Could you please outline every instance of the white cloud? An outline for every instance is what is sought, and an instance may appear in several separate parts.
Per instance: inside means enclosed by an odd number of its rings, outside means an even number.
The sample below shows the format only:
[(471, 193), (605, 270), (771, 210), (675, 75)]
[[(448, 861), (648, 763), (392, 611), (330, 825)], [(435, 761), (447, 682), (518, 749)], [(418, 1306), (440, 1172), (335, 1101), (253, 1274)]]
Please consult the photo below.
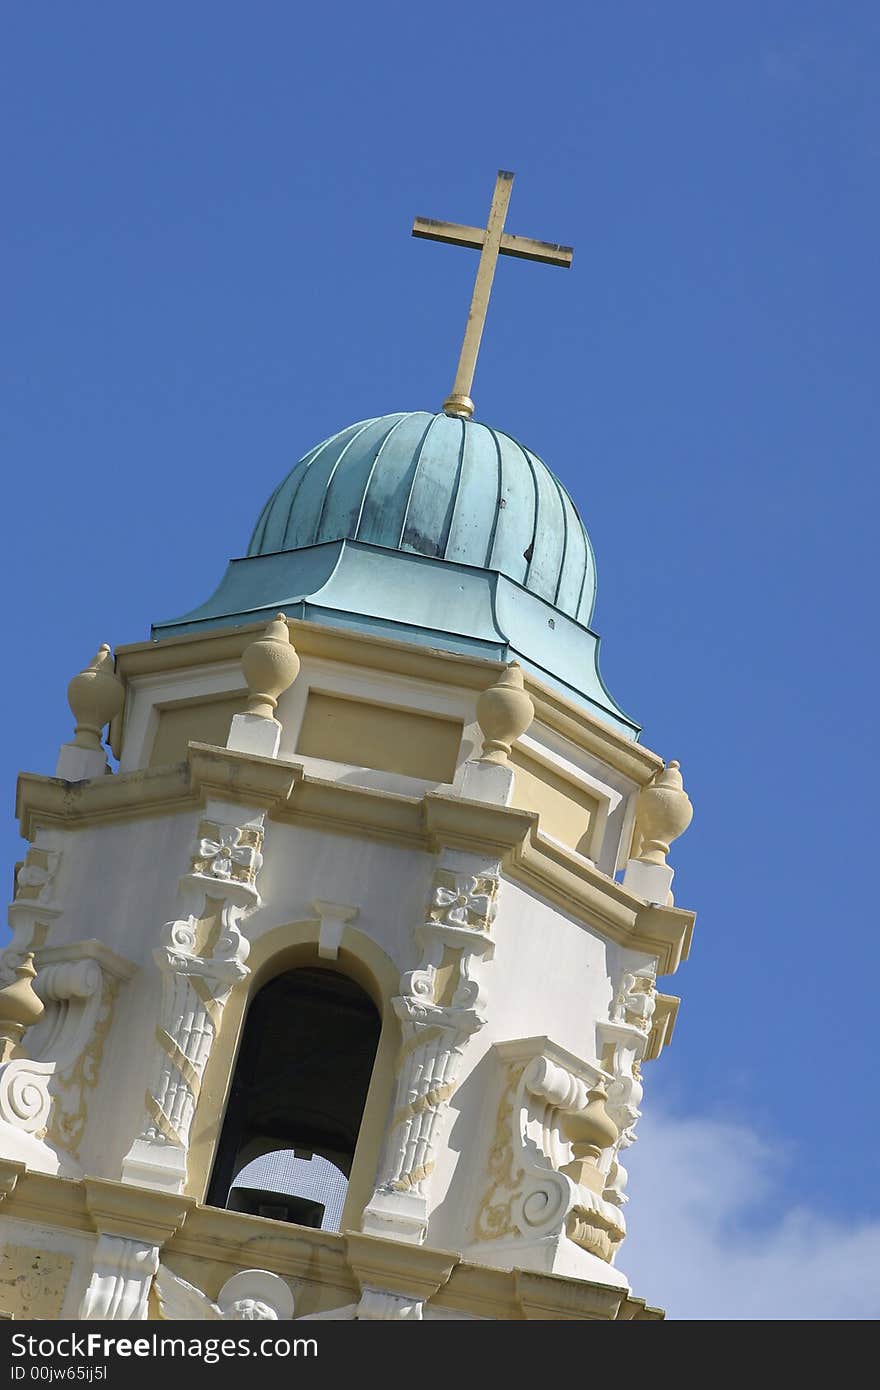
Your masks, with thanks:
[[(639, 1297), (664, 1308), (671, 1319), (875, 1319), (880, 1317), (880, 1224), (853, 1213), (852, 1220), (826, 1219), (820, 1211), (798, 1205), (785, 1192), (786, 1156), (779, 1146), (770, 1145), (746, 1126), (697, 1117), (685, 1118), (647, 1113), (639, 1123), (639, 1142), (627, 1152), (630, 1202), (625, 1210), (630, 1233), (618, 1261)], [(846, 1174), (843, 1167), (839, 1175), (828, 1174), (837, 1197)]]

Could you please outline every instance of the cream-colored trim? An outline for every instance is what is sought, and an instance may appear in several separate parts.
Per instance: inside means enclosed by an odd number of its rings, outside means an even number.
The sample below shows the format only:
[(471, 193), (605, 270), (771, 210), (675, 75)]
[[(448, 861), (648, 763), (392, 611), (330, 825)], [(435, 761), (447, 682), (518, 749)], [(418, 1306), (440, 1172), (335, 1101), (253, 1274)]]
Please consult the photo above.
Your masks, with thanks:
[(185, 758), (187, 743), (193, 738), (220, 746), (226, 746), (233, 717), (245, 711), (245, 698), (240, 694), (229, 694), (225, 692), (207, 697), (175, 700), (152, 706), (156, 715), (154, 735), (141, 765), (152, 767), (165, 766)]
[(3, 1204), (3, 1215), (21, 1221), (89, 1234), (93, 1234), (95, 1228), (87, 1205), (85, 1188), (82, 1180), (75, 1181), (46, 1174), (27, 1171), (20, 1176), (13, 1191)]
[(645, 1055), (645, 1061), (655, 1060), (659, 1057), (663, 1049), (671, 1043), (681, 1001), (679, 997), (657, 991), (654, 996), (655, 1004), (651, 1022), (651, 1030)]
[(138, 1187), (120, 1182), (86, 1176), (83, 1180), (86, 1204), (97, 1232), (161, 1245), (177, 1230), (194, 1204), (191, 1199), (181, 1195)]
[(243, 706), (248, 695), (239, 663), (228, 662), (216, 665), (200, 666), (186, 673), (182, 682), (180, 672), (164, 672), (132, 678), (127, 684), (125, 706), (119, 722), (119, 751), (112, 745), (119, 760), (119, 771), (128, 772), (146, 766), (155, 738), (162, 710), (184, 703), (194, 704), (230, 698), (240, 698)]
[(399, 1044), (399, 1025), (389, 1002), (399, 984), (399, 970), (373, 939), (349, 924), (345, 927), (338, 957), (331, 961), (318, 955), (319, 920), (282, 925), (255, 940), (247, 961), (252, 971), (249, 990), (235, 990), (228, 1001), (205, 1073), (193, 1124), (188, 1160), (187, 1192), (204, 1202), (245, 1022), (247, 1005), (270, 979), (288, 970), (307, 965), (337, 970), (355, 980), (369, 994), (381, 1015), (382, 1026), (341, 1220), (341, 1229), (359, 1229), (363, 1210), (372, 1193), (394, 1085), (394, 1067)]
[[(513, 805), (538, 811), (542, 829), (572, 849), (595, 862), (599, 859), (605, 838), (611, 801), (608, 789), (596, 785), (593, 779), (574, 776), (568, 768), (545, 755), (545, 751), (530, 740), (528, 747), (520, 746), (513, 749), (509, 761), (515, 771)], [(614, 800), (619, 805), (619, 793)]]
[[(506, 663), (441, 651), (362, 632), (329, 627), (296, 619), (287, 619), (292, 639), (300, 656), (317, 658), (482, 692), (505, 667)], [(647, 784), (664, 763), (655, 753), (621, 734), (526, 671), (525, 687), (535, 704), (535, 718), (640, 785)], [(117, 674), (126, 682), (141, 676), (239, 660), (246, 645), (265, 627), (265, 619), (257, 623), (122, 646), (116, 649)], [(111, 742), (115, 752), (121, 733), (119, 715), (111, 726)]]
[(440, 844), (500, 858), (507, 874), (618, 943), (657, 956), (659, 974), (671, 974), (688, 954), (695, 916), (680, 909), (648, 905), (574, 851), (540, 832), (535, 813), (465, 800), (430, 791), (418, 798), (353, 786), (305, 774), (300, 764), (253, 756), (190, 743), (187, 763), (170, 768), (116, 775), (74, 785), (25, 773), (19, 780), (17, 808), (24, 838), (32, 839), (38, 827), (74, 827), (198, 806), (210, 795), (264, 808), (273, 819), (304, 824), (357, 837), (369, 836), (413, 848), (435, 850)]
[(455, 776), (463, 734), (462, 721), (368, 699), (359, 695), (323, 690), (312, 684), (296, 742), (296, 754), (324, 761), (356, 765), (438, 784), (451, 784)]
[[(279, 1276), (308, 1282), (322, 1289), (321, 1305), (330, 1308), (354, 1302), (359, 1296), (361, 1279), (374, 1279), (378, 1287), (405, 1288), (428, 1295), (437, 1288), (429, 1306), (453, 1313), (504, 1320), (580, 1318), (656, 1320), (664, 1315), (622, 1289), (570, 1277), (491, 1268), (466, 1262), (455, 1253), (395, 1241), (327, 1232), (195, 1204), (184, 1197), (92, 1178), (75, 1181), (25, 1171), (2, 1207), (4, 1216), (50, 1230), (94, 1235), (97, 1229), (115, 1228), (124, 1234), (163, 1244), (163, 1261), (201, 1261), (217, 1283), (221, 1266), (233, 1271), (257, 1264)], [(184, 1277), (192, 1277), (194, 1270), (187, 1265)]]

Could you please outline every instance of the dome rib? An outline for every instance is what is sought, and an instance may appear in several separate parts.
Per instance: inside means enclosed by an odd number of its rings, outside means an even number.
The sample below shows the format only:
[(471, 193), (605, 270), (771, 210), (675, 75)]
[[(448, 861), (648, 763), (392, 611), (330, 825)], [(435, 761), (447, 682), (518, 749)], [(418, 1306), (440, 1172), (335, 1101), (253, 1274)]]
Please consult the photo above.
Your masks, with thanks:
[(528, 583), (532, 570), (537, 532), (539, 512), (539, 505), (540, 497), (538, 480), (532, 456), (518, 441), (514, 441), (516, 447), (526, 460), (531, 476), (534, 491), (533, 512), (533, 521), (531, 537), (524, 555), (527, 561), (524, 581), (525, 587), (530, 587)]
[(354, 536), (359, 539), (364, 512), (373, 479), (384, 451), (389, 445), (394, 435), (404, 424), (409, 417), (405, 414), (401, 414), (395, 421), (380, 443), (366, 479), (354, 530)]
[[(325, 450), (330, 448), (339, 441), (340, 435), (332, 436), (309, 455), (305, 456), (301, 473), (295, 484), (288, 506), (288, 513), (284, 529), (282, 543), (278, 548), (283, 549), (289, 548), (287, 544), (294, 521), (295, 505), (309, 472)], [(351, 427), (342, 433), (344, 438), (366, 426), (360, 425)], [(290, 477), (296, 474), (295, 468)]]
[(492, 521), (489, 540), (484, 563), (485, 567), (489, 567), (500, 517), (503, 482), (503, 473), (500, 443), (494, 431), (488, 430), (495, 450), (497, 465), (496, 503), (494, 516)]

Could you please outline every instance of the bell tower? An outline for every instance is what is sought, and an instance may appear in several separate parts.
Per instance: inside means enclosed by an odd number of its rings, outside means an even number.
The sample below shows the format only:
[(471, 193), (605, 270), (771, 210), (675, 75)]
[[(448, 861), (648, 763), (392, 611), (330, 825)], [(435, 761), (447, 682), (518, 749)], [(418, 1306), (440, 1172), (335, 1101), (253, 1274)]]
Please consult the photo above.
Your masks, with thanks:
[(441, 411), (386, 414), (350, 426), (306, 452), (259, 512), (249, 545), (200, 608), (154, 625), (150, 641), (101, 648), (67, 688), (75, 728), (52, 774), (22, 773), (16, 803), (26, 847), (8, 914), (13, 936), (0, 961), (0, 1187), (9, 1316), (74, 1319), (659, 1319), (626, 1276), (626, 1151), (636, 1137), (646, 1064), (671, 1040), (679, 1000), (657, 984), (687, 958), (694, 917), (673, 903), (669, 846), (692, 818), (679, 766), (652, 753), (603, 685), (592, 618), (597, 578), (592, 547), (574, 501), (536, 452), (473, 416), (472, 382), (496, 261), (503, 254), (566, 268), (571, 249), (504, 233), (512, 175), (500, 174), (486, 229), (417, 219), (414, 234), (480, 250), (473, 302), (454, 386)]

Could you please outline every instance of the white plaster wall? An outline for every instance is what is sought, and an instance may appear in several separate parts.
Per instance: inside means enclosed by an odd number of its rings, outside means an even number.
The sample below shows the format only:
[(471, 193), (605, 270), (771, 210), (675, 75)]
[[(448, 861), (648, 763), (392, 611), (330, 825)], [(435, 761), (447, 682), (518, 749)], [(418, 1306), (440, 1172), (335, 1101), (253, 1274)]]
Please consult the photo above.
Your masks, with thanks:
[[(65, 878), (56, 899), (64, 907), (45, 944), (55, 946), (95, 937), (139, 967), (131, 980), (120, 986), (110, 1031), (105, 1042), (99, 1085), (89, 1093), (87, 1124), (79, 1158), (87, 1172), (110, 1178), (119, 1177), (122, 1159), (139, 1128), (155, 1055), (155, 1032), (160, 1013), (161, 975), (152, 957), (163, 925), (178, 914), (177, 881), (188, 870), (190, 850), (202, 812), (193, 811), (95, 827), (63, 834)], [(264, 905), (242, 925), (251, 942), (279, 926), (316, 918), (313, 900), (326, 899), (358, 907), (357, 929), (374, 938), (400, 972), (413, 966), (418, 956), (413, 930), (424, 911), (434, 856), (364, 837), (341, 835), (299, 826), (268, 823), (259, 886)]]
[(104, 824), (59, 833), (57, 843), (63, 855), (52, 899), (64, 910), (53, 926), (49, 944), (58, 945), (95, 937), (123, 956), (138, 964), (150, 959), (158, 924), (172, 917), (179, 876), (188, 868), (190, 848), (201, 813), (195, 810)]
[(315, 899), (324, 899), (358, 908), (355, 927), (373, 938), (401, 971), (413, 967), (418, 954), (412, 929), (423, 913), (434, 862), (431, 854), (368, 838), (332, 833), (303, 826), (269, 823), (264, 848), (264, 866), (258, 882), (264, 905), (244, 924), (251, 942), (284, 923), (313, 919), (317, 915), (312, 905)]
[(487, 1024), (466, 1044), (457, 1089), (451, 1101), (444, 1142), (439, 1148), (430, 1194), (429, 1244), (439, 1248), (461, 1249), (471, 1239), (468, 1229), (476, 1193), (483, 1189), (486, 1154), (494, 1136), (497, 1102), (496, 1076), (490, 1052), (494, 1043), (543, 1035), (585, 1061), (597, 1062), (595, 1019), (607, 1017), (612, 990), (607, 961), (607, 944), (598, 934), (518, 884), (503, 879), (493, 933), (496, 940), (495, 958), (484, 967)]
[[(155, 1055), (155, 1030), (159, 1015), (161, 978), (152, 956), (162, 925), (177, 914), (177, 880), (188, 868), (190, 847), (202, 812), (194, 810), (57, 834), (64, 855), (56, 899), (65, 908), (48, 941), (52, 946), (94, 936), (140, 967), (130, 982), (120, 987), (111, 1030), (106, 1040), (99, 1084), (89, 1095), (88, 1121), (79, 1156), (86, 1172), (117, 1179), (122, 1159), (139, 1127)], [(484, 967), (488, 1021), (465, 1047), (459, 1082), (432, 1184), (431, 1244), (459, 1249), (467, 1234), (463, 1226), (474, 1187), (481, 1182), (485, 1145), (495, 1122), (493, 1080), (487, 1054), (495, 1042), (544, 1035), (584, 1060), (597, 1062), (595, 1022), (607, 1017), (615, 983), (626, 960), (637, 969), (645, 957), (626, 952), (513, 881), (502, 880), (494, 929), (495, 955)], [(315, 919), (314, 899), (326, 899), (358, 908), (357, 929), (374, 939), (400, 972), (414, 968), (421, 956), (414, 933), (424, 916), (435, 860), (432, 854), (357, 835), (345, 835), (300, 825), (268, 822), (259, 885), (264, 904), (243, 925), (252, 943), (281, 925)]]

